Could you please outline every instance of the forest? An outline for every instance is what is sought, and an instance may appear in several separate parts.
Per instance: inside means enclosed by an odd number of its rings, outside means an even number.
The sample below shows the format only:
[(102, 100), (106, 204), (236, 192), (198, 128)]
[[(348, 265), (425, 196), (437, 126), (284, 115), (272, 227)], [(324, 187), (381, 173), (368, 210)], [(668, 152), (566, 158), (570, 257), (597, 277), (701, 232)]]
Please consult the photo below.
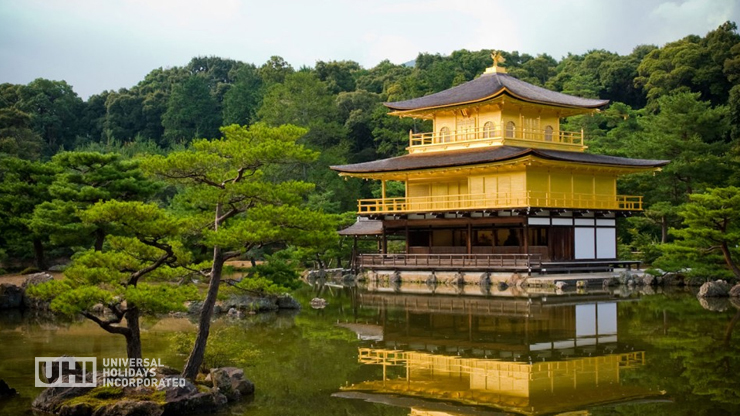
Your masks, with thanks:
[[(323, 214), (314, 220), (313, 240), (297, 244), (292, 254), (305, 263), (325, 265), (347, 256), (346, 245), (335, 236), (320, 232), (321, 227), (334, 230), (353, 222), (357, 199), (377, 196), (379, 184), (340, 177), (327, 166), (360, 162), (404, 154), (410, 132), (431, 131), (430, 122), (389, 117), (382, 103), (420, 97), (474, 79), (492, 64), (491, 50), (457, 50), (446, 56), (421, 52), (411, 64), (397, 65), (385, 60), (369, 70), (352, 61), (317, 61), (314, 67), (296, 68), (277, 55), (260, 65), (216, 57), (196, 57), (184, 66), (154, 69), (136, 85), (116, 91), (104, 91), (83, 101), (66, 81), (37, 79), (26, 85), (0, 84), (0, 260), (8, 267), (32, 264), (41, 270), (49, 266), (48, 259), (64, 258), (90, 250), (100, 251), (115, 228), (88, 209), (103, 201), (141, 201), (167, 210), (169, 216), (190, 212), (190, 219), (204, 217), (208, 211), (182, 188), (205, 186), (213, 178), (207, 170), (208, 163), (223, 171), (218, 182), (241, 179), (241, 173), (229, 179), (228, 159), (208, 159), (224, 149), (208, 150), (208, 141), (231, 135), (248, 144), (256, 132), (285, 139), (294, 150), (289, 164), (278, 161), (267, 147), (255, 157), (265, 163), (250, 180), (249, 193), (275, 191), (273, 198), (299, 210)], [(527, 82), (572, 95), (610, 100), (609, 106), (595, 115), (568, 118), (564, 130), (585, 130), (589, 152), (635, 158), (666, 159), (673, 161), (656, 175), (634, 175), (619, 182), (619, 194), (644, 195), (645, 213), (619, 222), (620, 258), (636, 258), (666, 270), (689, 268), (707, 278), (740, 275), (735, 263), (740, 239), (740, 132), (740, 39), (735, 22), (727, 22), (703, 36), (692, 35), (661, 46), (639, 45), (627, 56), (599, 49), (557, 60), (548, 55), (502, 51), (508, 73)], [(227, 238), (254, 238), (255, 244), (240, 248), (240, 253), (254, 259), (272, 255), (267, 240), (286, 245), (287, 238), (270, 235), (255, 236), (240, 228)], [(206, 254), (192, 241), (208, 233), (202, 225), (185, 224), (181, 245), (192, 247), (195, 258)], [(195, 160), (202, 164), (201, 183), (184, 184), (178, 173)], [(202, 201), (224, 200), (200, 188)], [(213, 238), (207, 246), (229, 243)], [(285, 211), (286, 218), (299, 214)], [(224, 204), (224, 216), (231, 212)]]

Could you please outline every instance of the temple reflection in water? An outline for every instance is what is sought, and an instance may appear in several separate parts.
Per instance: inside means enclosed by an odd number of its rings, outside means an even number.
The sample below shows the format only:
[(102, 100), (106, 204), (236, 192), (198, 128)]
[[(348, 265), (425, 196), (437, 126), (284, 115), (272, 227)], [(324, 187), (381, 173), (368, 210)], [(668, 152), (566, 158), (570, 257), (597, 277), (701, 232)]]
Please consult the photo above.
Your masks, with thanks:
[(382, 376), (346, 387), (336, 396), (376, 401), (410, 407), (412, 415), (498, 414), (502, 411), (533, 415), (580, 411), (593, 406), (653, 396), (660, 393), (624, 381), (630, 370), (645, 365), (645, 353), (619, 343), (617, 314), (619, 301), (606, 290), (599, 293), (522, 297), (509, 296), (493, 297), (446, 296), (397, 293), (362, 293), (357, 295), (358, 307), (376, 310), (378, 325), (343, 323), (372, 345), (358, 349), (360, 363), (382, 367)]

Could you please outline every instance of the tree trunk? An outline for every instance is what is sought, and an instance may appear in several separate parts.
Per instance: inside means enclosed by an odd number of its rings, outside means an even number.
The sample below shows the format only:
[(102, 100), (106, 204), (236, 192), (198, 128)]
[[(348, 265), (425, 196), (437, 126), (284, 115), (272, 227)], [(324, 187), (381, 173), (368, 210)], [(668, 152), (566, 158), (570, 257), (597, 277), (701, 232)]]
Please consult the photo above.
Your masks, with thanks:
[(737, 265), (733, 260), (731, 256), (731, 253), (727, 244), (727, 242), (721, 242), (721, 249), (727, 264), (730, 268), (736, 278), (740, 279), (740, 270)]
[(98, 227), (95, 231), (95, 239), (94, 250), (97, 251), (102, 251), (105, 238), (106, 235), (103, 229), (99, 228)]
[(218, 292), (224, 261), (220, 247), (214, 247), (214, 255), (210, 281), (208, 291), (200, 314), (197, 335), (194, 345), (183, 371), (182, 376), (189, 379), (195, 379), (202, 364), (210, 328), (210, 324)]
[(36, 267), (40, 270), (46, 270), (48, 269), (47, 265), (45, 261), (45, 254), (43, 245), (42, 241), (38, 238), (33, 238), (33, 244), (34, 252)]
[(127, 306), (126, 320), (129, 333), (125, 334), (127, 346), (126, 345), (127, 353), (127, 357), (130, 359), (140, 359), (143, 357), (141, 344), (139, 320), (140, 313), (137, 307), (131, 304)]

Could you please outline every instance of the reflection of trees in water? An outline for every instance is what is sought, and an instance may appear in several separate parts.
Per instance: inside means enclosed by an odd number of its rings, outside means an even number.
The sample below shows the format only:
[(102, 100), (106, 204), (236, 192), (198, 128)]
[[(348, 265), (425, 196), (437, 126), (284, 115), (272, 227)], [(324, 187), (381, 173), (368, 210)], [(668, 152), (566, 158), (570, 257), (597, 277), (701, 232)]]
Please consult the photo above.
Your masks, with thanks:
[(650, 410), (637, 406), (643, 414), (702, 415), (739, 414), (740, 410), (740, 344), (735, 330), (740, 319), (740, 302), (700, 302), (691, 295), (672, 295), (644, 297), (641, 302), (620, 305), (620, 340), (640, 345), (644, 343), (649, 356), (648, 365), (632, 374), (636, 382), (643, 383), (665, 390), (676, 403), (652, 406)]

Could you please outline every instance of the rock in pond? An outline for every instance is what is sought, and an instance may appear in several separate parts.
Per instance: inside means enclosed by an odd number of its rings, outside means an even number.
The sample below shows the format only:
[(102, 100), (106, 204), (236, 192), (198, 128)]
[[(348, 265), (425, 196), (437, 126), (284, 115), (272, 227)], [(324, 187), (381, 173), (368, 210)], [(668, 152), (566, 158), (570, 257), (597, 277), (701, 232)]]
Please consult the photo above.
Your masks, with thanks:
[(722, 280), (717, 280), (712, 282), (706, 282), (701, 286), (697, 296), (702, 298), (709, 297), (729, 297), (730, 286), (728, 283)]

